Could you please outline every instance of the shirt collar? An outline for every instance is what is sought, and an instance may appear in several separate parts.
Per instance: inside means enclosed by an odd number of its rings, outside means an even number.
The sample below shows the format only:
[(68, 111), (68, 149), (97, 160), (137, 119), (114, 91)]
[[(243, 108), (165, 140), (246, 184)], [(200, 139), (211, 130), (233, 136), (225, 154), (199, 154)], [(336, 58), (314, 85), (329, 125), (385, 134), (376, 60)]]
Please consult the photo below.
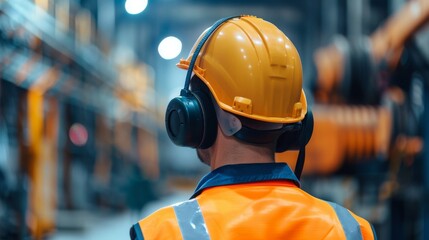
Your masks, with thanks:
[(211, 187), (255, 182), (277, 180), (293, 181), (300, 188), (300, 182), (286, 163), (259, 163), (257, 164), (242, 164), (226, 165), (218, 168), (209, 173), (201, 179), (190, 199), (197, 197), (204, 189)]

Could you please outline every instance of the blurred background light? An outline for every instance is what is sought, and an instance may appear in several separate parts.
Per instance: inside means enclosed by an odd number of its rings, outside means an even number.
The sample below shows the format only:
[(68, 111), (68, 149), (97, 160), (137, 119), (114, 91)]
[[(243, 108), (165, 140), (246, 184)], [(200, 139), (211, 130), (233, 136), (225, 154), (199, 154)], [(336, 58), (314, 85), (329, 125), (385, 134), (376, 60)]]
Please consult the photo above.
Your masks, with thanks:
[(88, 139), (88, 133), (86, 127), (79, 123), (75, 123), (70, 127), (69, 132), (69, 137), (72, 143), (77, 146), (81, 146), (85, 145)]
[(176, 58), (180, 53), (182, 49), (182, 43), (178, 38), (171, 36), (164, 38), (160, 43), (158, 47), (158, 51), (161, 57), (164, 59), (168, 60)]
[(148, 0), (126, 0), (125, 4), (125, 8), (128, 13), (131, 14), (138, 14), (144, 11), (147, 6), (148, 2)]

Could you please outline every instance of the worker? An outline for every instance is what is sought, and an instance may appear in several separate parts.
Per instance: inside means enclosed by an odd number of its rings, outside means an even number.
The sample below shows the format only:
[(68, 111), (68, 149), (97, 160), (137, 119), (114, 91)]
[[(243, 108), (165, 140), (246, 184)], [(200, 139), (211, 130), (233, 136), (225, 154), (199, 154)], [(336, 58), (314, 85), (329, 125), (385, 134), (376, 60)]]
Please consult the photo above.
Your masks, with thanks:
[[(376, 239), (375, 232), (369, 222), (337, 204), (316, 198), (301, 189), (299, 179), (304, 157), (305, 146), (311, 137), (313, 121), (302, 86), (302, 67), (300, 57), (293, 43), (272, 23), (253, 16), (238, 16), (219, 20), (199, 37), (187, 59), (181, 59), (177, 66), (187, 70), (185, 85), (179, 96), (171, 100), (166, 109), (166, 130), (171, 140), (177, 145), (195, 148), (200, 160), (211, 167), (211, 172), (201, 179), (190, 199), (158, 210), (135, 224), (130, 229), (131, 239), (222, 239)], [(300, 151), (295, 172), (285, 163), (275, 163), (275, 153), (294, 149)]]

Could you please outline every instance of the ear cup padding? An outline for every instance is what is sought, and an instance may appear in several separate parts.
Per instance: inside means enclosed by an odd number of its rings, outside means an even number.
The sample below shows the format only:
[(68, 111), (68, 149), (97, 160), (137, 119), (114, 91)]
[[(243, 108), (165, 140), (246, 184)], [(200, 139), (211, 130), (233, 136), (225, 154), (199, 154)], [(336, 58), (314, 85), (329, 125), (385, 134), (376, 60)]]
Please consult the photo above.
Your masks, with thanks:
[(192, 92), (192, 93), (199, 102), (201, 108), (203, 119), (203, 125), (202, 138), (198, 148), (204, 149), (212, 146), (216, 138), (217, 134), (217, 118), (215, 110), (211, 98), (205, 91), (200, 90), (196, 90)]
[(277, 141), (276, 152), (283, 152), (289, 150), (299, 150), (300, 146), (299, 145), (299, 140), (298, 140), (301, 133), (302, 128), (302, 123), (296, 123), (297, 127), (289, 131), (284, 132), (278, 139)]
[(290, 130), (283, 133), (278, 139), (277, 143), (276, 152), (283, 152), (289, 150), (299, 150), (307, 144), (311, 138), (313, 130), (314, 121), (312, 112), (308, 111), (305, 117), (301, 123), (296, 123), (301, 125), (300, 127), (294, 128)]
[(308, 111), (305, 118), (303, 119), (303, 123), (302, 130), (299, 137), (299, 143), (301, 147), (303, 147), (307, 145), (311, 138), (313, 132), (314, 124), (314, 120), (312, 111)]

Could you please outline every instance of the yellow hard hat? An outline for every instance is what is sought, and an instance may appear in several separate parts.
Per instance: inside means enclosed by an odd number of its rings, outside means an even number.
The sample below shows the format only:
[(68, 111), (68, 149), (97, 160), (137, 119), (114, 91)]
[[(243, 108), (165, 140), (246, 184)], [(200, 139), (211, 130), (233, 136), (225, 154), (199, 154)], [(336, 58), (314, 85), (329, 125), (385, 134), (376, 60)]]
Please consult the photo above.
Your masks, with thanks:
[[(209, 88), (220, 108), (228, 112), (248, 118), (265, 122), (280, 123), (294, 123), (303, 120), (307, 111), (307, 104), (305, 94), (302, 88), (302, 67), (300, 57), (296, 48), (284, 33), (271, 23), (259, 18), (251, 16), (243, 16), (228, 20), (215, 30), (202, 48), (196, 61), (193, 71)], [(193, 47), (187, 59), (181, 59), (177, 66), (187, 70), (198, 43), (205, 34), (204, 31)]]

